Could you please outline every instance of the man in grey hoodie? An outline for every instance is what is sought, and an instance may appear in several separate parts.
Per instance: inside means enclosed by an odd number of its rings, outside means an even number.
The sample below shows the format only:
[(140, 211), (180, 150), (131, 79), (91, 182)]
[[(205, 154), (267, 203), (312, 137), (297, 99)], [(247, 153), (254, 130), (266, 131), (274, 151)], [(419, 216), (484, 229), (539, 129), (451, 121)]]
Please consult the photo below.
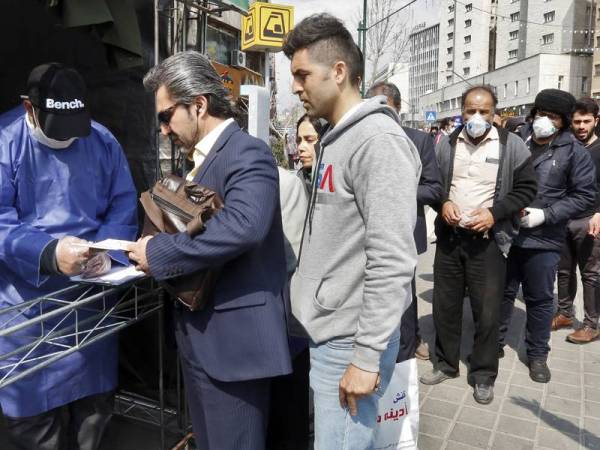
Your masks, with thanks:
[(322, 138), (312, 189), (297, 270), (291, 284), (292, 311), (311, 339), (311, 362), (310, 383), (315, 395), (315, 449), (372, 449), (377, 412), (377, 401), (389, 384), (398, 351), (400, 318), (411, 302), (410, 286), (417, 259), (413, 235), (417, 210), (416, 198), (421, 166), (417, 151), (400, 126), (397, 115), (387, 106), (385, 97), (375, 97), (363, 103), (358, 88), (364, 69), (363, 57), (348, 31), (339, 20), (325, 13), (305, 18), (287, 37), (283, 52), (291, 59), (294, 92), (298, 95), (310, 116), (324, 118), (331, 126)]

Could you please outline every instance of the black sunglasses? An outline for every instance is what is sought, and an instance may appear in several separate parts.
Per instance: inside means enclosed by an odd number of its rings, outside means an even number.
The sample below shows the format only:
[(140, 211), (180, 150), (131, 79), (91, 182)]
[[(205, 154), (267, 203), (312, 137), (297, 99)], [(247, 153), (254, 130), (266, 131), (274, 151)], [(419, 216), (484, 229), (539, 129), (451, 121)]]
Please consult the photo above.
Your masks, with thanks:
[(171, 120), (174, 114), (177, 107), (181, 105), (183, 105), (183, 103), (175, 103), (174, 105), (161, 111), (157, 114), (157, 118), (159, 126), (162, 124), (166, 126), (169, 126)]

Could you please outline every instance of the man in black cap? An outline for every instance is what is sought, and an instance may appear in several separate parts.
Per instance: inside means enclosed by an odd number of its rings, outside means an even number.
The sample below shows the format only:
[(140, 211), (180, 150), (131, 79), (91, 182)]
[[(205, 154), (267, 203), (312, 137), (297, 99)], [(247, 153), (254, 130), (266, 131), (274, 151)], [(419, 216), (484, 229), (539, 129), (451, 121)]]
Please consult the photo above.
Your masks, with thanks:
[(570, 131), (571, 117), (577, 100), (570, 94), (556, 89), (546, 89), (538, 93), (531, 114), (534, 120), (531, 125), (524, 127), (522, 135), (530, 149), (538, 184), (538, 193), (533, 202), (521, 212), (521, 229), (508, 255), (507, 278), (501, 315), (499, 356), (503, 356), (506, 335), (518, 290), (521, 284), (527, 313), (526, 331), (526, 343), (530, 378), (534, 381), (547, 384), (551, 376), (546, 361), (550, 350), (549, 343), (554, 306), (553, 286), (565, 238), (567, 221), (593, 206), (596, 198), (596, 177), (595, 168), (589, 154), (573, 137)]
[[(92, 257), (86, 243), (111, 238), (132, 240), (137, 234), (137, 196), (123, 151), (108, 129), (90, 119), (84, 82), (76, 71), (52, 62), (33, 69), (27, 83), (27, 95), (22, 96), (25, 110), (0, 130), (0, 310), (66, 288), (74, 275), (97, 275), (109, 269), (113, 261), (128, 264), (125, 255), (100, 253)], [(112, 395), (117, 383), (118, 339), (114, 335), (69, 354), (43, 369), (0, 389), (0, 403), (11, 440), (18, 450), (96, 450), (112, 411)], [(4, 369), (0, 368), (0, 379), (14, 366), (13, 376), (30, 367), (18, 362), (23, 355), (19, 348), (33, 340), (24, 336), (41, 336), (38, 325), (23, 329), (23, 334), (5, 336), (0, 339), (0, 353)], [(76, 329), (71, 315), (60, 314), (44, 321), (43, 336), (56, 329)], [(43, 312), (40, 306), (25, 308), (9, 322), (14, 325), (49, 311), (53, 303), (44, 303)], [(28, 359), (47, 357), (49, 344), (40, 343), (26, 355)], [(52, 340), (59, 345), (76, 347), (75, 333), (70, 332), (59, 340)], [(77, 310), (80, 321), (98, 313)], [(66, 295), (56, 295), (64, 301), (76, 300)]]

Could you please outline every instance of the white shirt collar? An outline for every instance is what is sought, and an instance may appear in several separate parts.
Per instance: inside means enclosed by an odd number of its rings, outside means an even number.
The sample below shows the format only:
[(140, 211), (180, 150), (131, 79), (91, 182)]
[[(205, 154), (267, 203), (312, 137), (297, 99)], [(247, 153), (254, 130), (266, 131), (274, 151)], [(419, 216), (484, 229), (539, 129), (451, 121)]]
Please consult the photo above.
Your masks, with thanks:
[(228, 118), (212, 130), (195, 145), (194, 151), (192, 156), (194, 161), (194, 168), (189, 173), (186, 178), (189, 182), (194, 178), (203, 162), (209, 154), (218, 139), (222, 133), (230, 124), (234, 122), (234, 118)]

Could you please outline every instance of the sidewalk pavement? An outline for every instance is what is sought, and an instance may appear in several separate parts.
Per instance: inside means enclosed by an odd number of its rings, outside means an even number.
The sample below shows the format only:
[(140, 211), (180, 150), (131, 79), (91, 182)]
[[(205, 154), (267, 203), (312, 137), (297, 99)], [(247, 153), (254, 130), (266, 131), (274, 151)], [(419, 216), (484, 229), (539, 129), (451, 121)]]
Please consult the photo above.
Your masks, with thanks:
[[(472, 388), (467, 385), (465, 362), (472, 346), (473, 324), (469, 303), (465, 300), (461, 356), (460, 377), (434, 386), (420, 385), (420, 423), (419, 450), (490, 449), (496, 450), (545, 449), (569, 450), (600, 449), (600, 340), (586, 345), (571, 344), (564, 339), (572, 330), (561, 330), (552, 334), (551, 351), (548, 363), (553, 375), (549, 384), (536, 383), (529, 378), (524, 345), (525, 310), (522, 301), (517, 300), (504, 358), (500, 360), (500, 369), (494, 391), (495, 399), (490, 405), (480, 405), (474, 401)], [(435, 248), (433, 244), (427, 253), (421, 256), (417, 273), (417, 291), (419, 298), (419, 317), (422, 336), (434, 352), (434, 334), (431, 303), (433, 290), (433, 259)], [(576, 303), (577, 318), (583, 317), (580, 285)], [(431, 368), (430, 361), (418, 361), (419, 372), (423, 373)]]

